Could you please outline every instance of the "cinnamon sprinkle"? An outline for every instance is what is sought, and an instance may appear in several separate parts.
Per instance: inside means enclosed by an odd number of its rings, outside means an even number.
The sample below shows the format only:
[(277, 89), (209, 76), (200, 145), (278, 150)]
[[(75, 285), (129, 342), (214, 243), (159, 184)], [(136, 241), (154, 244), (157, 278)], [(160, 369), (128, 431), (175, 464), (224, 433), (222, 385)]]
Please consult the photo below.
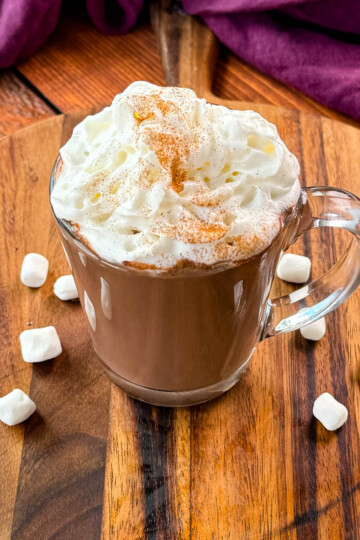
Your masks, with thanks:
[[(192, 244), (202, 243), (205, 244), (223, 238), (229, 229), (229, 227), (221, 224), (211, 223), (207, 223), (199, 220), (182, 217), (181, 221), (177, 225), (163, 224), (161, 226), (161, 232), (170, 238)], [(160, 232), (154, 226), (153, 233), (156, 234)]]
[[(168, 122), (166, 128), (163, 127), (161, 132), (154, 128), (147, 126), (148, 144), (149, 148), (155, 153), (162, 167), (169, 172), (171, 179), (171, 187), (179, 194), (183, 189), (184, 183), (187, 179), (187, 164), (190, 153), (189, 145), (185, 139), (179, 132), (175, 126)], [(166, 101), (161, 98), (161, 94), (152, 94), (145, 96), (133, 96), (134, 110), (134, 117), (138, 126), (146, 120), (152, 119), (156, 117), (156, 110), (164, 117), (173, 113), (178, 117), (182, 115), (178, 106), (174, 103), (170, 101)]]
[(178, 112), (177, 108), (175, 104), (168, 101), (164, 101), (159, 95), (154, 94), (147, 96), (136, 95), (132, 96), (133, 103), (135, 104), (134, 117), (137, 122), (138, 126), (144, 121), (146, 120), (155, 119), (155, 113), (154, 109), (158, 109), (161, 113), (163, 117), (170, 112)]
[[(152, 270), (157, 270), (159, 269), (156, 265), (148, 263), (143, 263), (135, 261), (124, 261), (122, 264), (125, 266), (131, 267), (140, 270), (147, 270), (145, 269)], [(167, 268), (163, 270), (168, 270)]]
[(149, 129), (149, 139), (148, 144), (150, 149), (155, 152), (162, 167), (170, 173), (171, 179), (171, 187), (179, 194), (182, 190), (187, 177), (186, 165), (190, 150), (188, 146), (180, 136), (171, 133), (161, 132), (154, 129)]

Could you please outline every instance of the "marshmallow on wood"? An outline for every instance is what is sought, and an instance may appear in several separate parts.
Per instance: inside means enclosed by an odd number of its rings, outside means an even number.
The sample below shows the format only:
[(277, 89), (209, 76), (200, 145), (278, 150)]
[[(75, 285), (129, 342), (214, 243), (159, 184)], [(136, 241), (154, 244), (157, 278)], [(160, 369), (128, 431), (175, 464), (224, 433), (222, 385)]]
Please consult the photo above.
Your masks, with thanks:
[(60, 299), (64, 301), (78, 299), (78, 293), (73, 276), (71, 275), (64, 275), (58, 278), (54, 284), (54, 294)]
[(14, 389), (14, 390), (0, 399), (0, 420), (9, 426), (13, 426), (22, 422), (34, 413), (36, 409), (35, 403), (20, 389)]
[(285, 281), (293, 283), (305, 283), (309, 279), (311, 267), (311, 260), (307, 257), (299, 255), (293, 254), (284, 254), (280, 260), (278, 264), (276, 273), (279, 278)]
[(300, 328), (301, 335), (308, 340), (317, 341), (323, 338), (326, 332), (326, 328), (325, 317), (323, 317), (312, 323), (304, 327)]
[(30, 363), (35, 363), (45, 361), (56, 357), (61, 354), (62, 348), (59, 337), (56, 330), (52, 325), (44, 328), (32, 329), (23, 331), (20, 335), (20, 339), (22, 356), (24, 361)]
[(314, 402), (313, 411), (314, 416), (322, 423), (327, 430), (332, 431), (339, 429), (346, 421), (348, 417), (348, 410), (344, 405), (340, 403), (329, 393), (325, 392), (318, 397)]
[(47, 277), (49, 264), (47, 259), (43, 256), (39, 254), (35, 253), (29, 253), (24, 257), (21, 269), (21, 275), (20, 275), (22, 283), (29, 287), (36, 288), (42, 286), (45, 282)]

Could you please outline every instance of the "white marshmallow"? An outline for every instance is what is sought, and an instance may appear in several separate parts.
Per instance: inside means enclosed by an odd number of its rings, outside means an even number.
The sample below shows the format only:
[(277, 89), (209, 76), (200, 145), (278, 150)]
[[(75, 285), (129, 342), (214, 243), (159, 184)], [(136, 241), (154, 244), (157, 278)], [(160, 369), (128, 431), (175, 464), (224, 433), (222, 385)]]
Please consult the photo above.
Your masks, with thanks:
[(36, 409), (35, 403), (20, 389), (14, 389), (14, 390), (0, 399), (0, 420), (9, 426), (13, 426), (22, 422), (34, 413)]
[(52, 325), (44, 328), (32, 329), (23, 331), (20, 335), (20, 339), (22, 356), (24, 361), (30, 363), (35, 363), (40, 362), (54, 358), (61, 354), (62, 348), (59, 337), (56, 330)]
[(276, 273), (279, 278), (288, 282), (295, 283), (305, 283), (309, 279), (311, 267), (311, 260), (307, 257), (299, 255), (289, 253), (283, 255), (278, 264)]
[(313, 414), (324, 426), (327, 430), (334, 431), (341, 427), (346, 421), (348, 417), (348, 410), (344, 405), (340, 403), (329, 393), (326, 392), (322, 394), (315, 400), (313, 408)]
[(325, 317), (323, 317), (312, 323), (304, 327), (300, 328), (300, 332), (303, 337), (309, 340), (317, 341), (323, 338), (326, 332), (326, 328)]
[(35, 253), (29, 253), (24, 257), (21, 269), (21, 273), (20, 277), (23, 284), (29, 287), (36, 288), (42, 286), (45, 282), (47, 277), (49, 264), (47, 259), (43, 256), (39, 254)]
[(78, 299), (78, 293), (73, 276), (71, 275), (64, 275), (58, 278), (54, 284), (54, 294), (59, 298), (64, 301)]

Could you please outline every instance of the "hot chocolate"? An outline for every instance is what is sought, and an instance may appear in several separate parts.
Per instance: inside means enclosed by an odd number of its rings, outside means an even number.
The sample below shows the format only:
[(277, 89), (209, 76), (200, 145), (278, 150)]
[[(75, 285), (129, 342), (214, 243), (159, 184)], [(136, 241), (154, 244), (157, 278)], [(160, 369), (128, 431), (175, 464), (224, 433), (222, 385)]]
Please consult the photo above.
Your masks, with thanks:
[(101, 261), (68, 234), (63, 233), (63, 243), (70, 259), (77, 286), (90, 327), (94, 348), (108, 373), (115, 382), (134, 397), (161, 405), (183, 405), (208, 400), (230, 388), (239, 378), (263, 332), (267, 314), (265, 308), (280, 252), (292, 242), (296, 220), (291, 220), (289, 226), (283, 230), (263, 253), (226, 269), (207, 268), (194, 270), (179, 268), (160, 273), (151, 270), (122, 266), (113, 266)]
[(65, 249), (71, 263), (81, 302), (88, 319), (94, 347), (106, 370), (118, 384), (135, 397), (164, 405), (182, 405), (210, 399), (235, 383), (258, 341), (265, 322), (265, 307), (279, 255), (295, 237), (296, 211), (299, 197), (298, 162), (279, 138), (276, 128), (253, 111), (232, 111), (197, 98), (190, 89), (161, 88), (145, 83), (135, 83), (114, 99), (112, 106), (80, 123), (62, 150), (55, 171), (51, 202), (61, 230)]

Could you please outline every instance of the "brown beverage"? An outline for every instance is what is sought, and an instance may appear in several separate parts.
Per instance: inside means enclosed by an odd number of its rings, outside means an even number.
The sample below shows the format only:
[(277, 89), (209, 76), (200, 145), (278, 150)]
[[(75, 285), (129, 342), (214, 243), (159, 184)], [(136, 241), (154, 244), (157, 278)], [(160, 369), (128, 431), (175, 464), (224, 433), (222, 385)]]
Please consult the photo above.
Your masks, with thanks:
[[(114, 266), (101, 261), (68, 234), (63, 232), (63, 244), (70, 260), (80, 297), (84, 298), (85, 290), (92, 303), (97, 322), (90, 329), (95, 350), (105, 369), (113, 380), (128, 393), (142, 400), (164, 405), (183, 405), (210, 399), (222, 393), (234, 384), (247, 364), (261, 336), (266, 320), (265, 306), (281, 250), (289, 241), (294, 232), (295, 219), (263, 253), (229, 269), (176, 269), (159, 274), (151, 270)], [(111, 299), (107, 298), (104, 290), (111, 291)]]
[[(184, 89), (161, 89), (139, 82), (116, 98), (112, 107), (83, 122), (63, 150), (54, 170), (51, 200), (88, 323), (95, 350), (107, 373), (120, 387), (138, 399), (166, 406), (194, 404), (216, 397), (235, 384), (270, 323), (268, 297), (279, 257), (300, 232), (299, 219), (304, 229), (311, 225), (308, 204), (302, 207), (299, 195), (297, 162), (279, 138), (274, 127), (254, 113), (233, 111), (209, 105)], [(214, 128), (215, 120), (220, 126), (217, 132)]]

